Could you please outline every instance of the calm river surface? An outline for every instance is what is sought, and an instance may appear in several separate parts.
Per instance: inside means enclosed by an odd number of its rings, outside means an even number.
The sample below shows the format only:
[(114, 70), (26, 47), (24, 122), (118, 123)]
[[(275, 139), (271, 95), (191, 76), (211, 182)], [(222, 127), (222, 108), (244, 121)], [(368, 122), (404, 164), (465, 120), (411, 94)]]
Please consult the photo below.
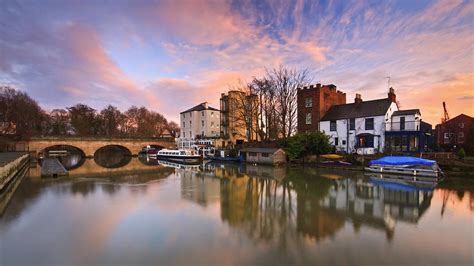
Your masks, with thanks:
[(0, 265), (283, 265), (296, 264), (317, 265), (472, 265), (474, 261), (474, 195), (472, 182), (458, 181), (441, 184), (434, 189), (396, 186), (375, 181), (362, 173), (346, 171), (332, 171), (310, 168), (289, 169), (264, 166), (215, 164), (199, 168), (182, 169), (158, 165), (156, 161), (134, 158), (127, 160), (114, 159), (116, 163), (105, 163), (98, 158), (84, 160), (71, 170), (69, 178), (39, 179), (39, 167), (30, 169), (30, 175), (24, 178), (0, 218)]

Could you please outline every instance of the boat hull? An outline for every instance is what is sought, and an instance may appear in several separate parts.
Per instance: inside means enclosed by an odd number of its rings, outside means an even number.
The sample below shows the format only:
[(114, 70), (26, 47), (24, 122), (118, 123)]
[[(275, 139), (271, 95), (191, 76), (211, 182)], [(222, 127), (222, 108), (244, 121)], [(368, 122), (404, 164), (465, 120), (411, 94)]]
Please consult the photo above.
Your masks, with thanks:
[(199, 164), (201, 161), (201, 157), (199, 156), (182, 156), (162, 155), (150, 155), (150, 157), (154, 157), (160, 160), (164, 160), (168, 161), (181, 163), (186, 164)]
[(377, 165), (373, 165), (369, 167), (365, 167), (365, 171), (376, 173), (383, 173), (401, 175), (419, 176), (436, 178), (440, 177), (440, 172), (436, 170), (428, 169), (422, 169), (411, 167), (405, 167), (387, 166)]

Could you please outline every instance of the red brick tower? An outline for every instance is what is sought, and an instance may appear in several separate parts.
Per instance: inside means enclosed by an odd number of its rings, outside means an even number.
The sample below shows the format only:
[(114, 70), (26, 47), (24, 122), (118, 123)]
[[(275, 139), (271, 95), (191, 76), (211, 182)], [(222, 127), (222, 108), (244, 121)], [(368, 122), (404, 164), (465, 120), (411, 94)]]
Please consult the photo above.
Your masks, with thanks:
[(298, 115), (297, 128), (298, 132), (310, 132), (319, 130), (319, 122), (320, 120), (332, 105), (346, 104), (346, 94), (337, 90), (335, 85), (331, 84), (327, 85), (322, 85), (318, 83), (316, 86), (311, 85), (308, 87), (298, 88), (297, 97), (297, 103)]

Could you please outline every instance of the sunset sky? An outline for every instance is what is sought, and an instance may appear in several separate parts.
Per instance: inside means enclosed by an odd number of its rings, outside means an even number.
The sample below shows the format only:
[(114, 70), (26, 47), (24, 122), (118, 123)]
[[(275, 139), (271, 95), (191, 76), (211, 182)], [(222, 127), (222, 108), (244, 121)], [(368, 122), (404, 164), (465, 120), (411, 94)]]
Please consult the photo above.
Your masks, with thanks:
[(238, 83), (239, 79), (245, 81), (281, 64), (308, 70), (314, 83), (333, 84), (347, 93), (347, 101), (352, 103), (355, 93), (361, 93), (364, 100), (386, 97), (388, 75), (403, 109), (420, 108), (424, 121), (437, 124), (442, 116), (442, 102), (446, 101), (451, 117), (463, 113), (474, 116), (474, 1), (435, 1), (413, 0), (391, 1), (279, 1), (272, 0), (214, 1), (203, 0), (167, 1), (142, 0), (138, 1), (65, 1), (20, 1), (0, 0), (0, 85), (8, 85), (25, 91), (45, 109), (63, 108), (81, 102), (100, 110), (109, 103), (125, 110), (132, 105), (144, 106), (164, 114), (168, 119), (178, 121), (179, 112), (206, 100), (218, 108), (219, 95)]

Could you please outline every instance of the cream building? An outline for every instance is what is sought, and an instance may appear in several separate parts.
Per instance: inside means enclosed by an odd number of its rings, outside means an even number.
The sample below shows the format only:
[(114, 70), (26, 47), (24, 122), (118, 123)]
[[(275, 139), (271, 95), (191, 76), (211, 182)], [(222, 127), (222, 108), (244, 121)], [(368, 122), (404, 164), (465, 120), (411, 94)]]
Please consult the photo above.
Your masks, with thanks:
[(180, 139), (187, 140), (201, 139), (210, 138), (215, 138), (220, 136), (220, 111), (217, 109), (210, 106), (205, 102), (194, 107), (180, 113)]

